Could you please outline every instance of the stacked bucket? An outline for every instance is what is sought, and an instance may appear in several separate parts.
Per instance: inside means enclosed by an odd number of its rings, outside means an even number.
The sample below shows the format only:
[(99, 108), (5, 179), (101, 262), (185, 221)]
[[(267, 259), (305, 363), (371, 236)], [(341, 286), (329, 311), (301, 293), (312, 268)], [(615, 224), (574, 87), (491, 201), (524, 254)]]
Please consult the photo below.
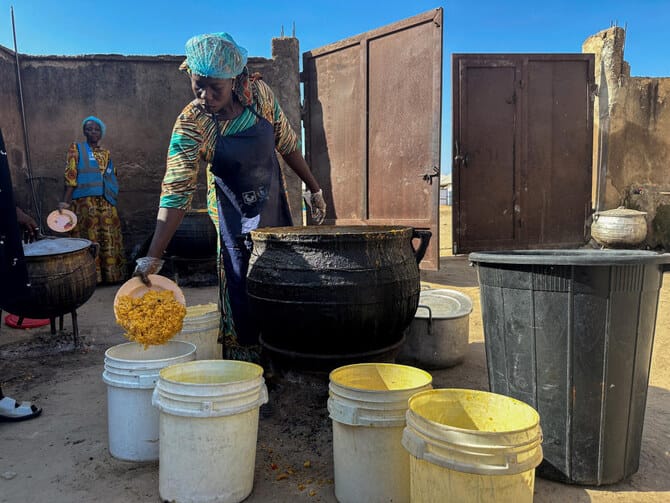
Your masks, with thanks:
[(194, 344), (182, 341), (170, 341), (163, 345), (150, 346), (145, 350), (141, 344), (130, 342), (111, 347), (105, 353), (103, 379), (107, 386), (108, 434), (110, 454), (116, 458), (127, 461), (153, 461), (159, 458), (159, 432), (158, 427), (159, 413), (151, 404), (152, 394), (162, 368), (195, 359), (196, 348)]
[[(160, 411), (159, 493), (162, 501), (236, 503), (246, 499), (253, 490), (256, 449), (260, 406), (269, 400), (263, 376), (263, 368), (253, 363), (228, 360), (200, 360), (163, 368), (151, 401)], [(223, 461), (225, 470), (211, 470), (213, 466), (221, 465)]]
[[(106, 351), (103, 379), (108, 386), (108, 429), (110, 454), (118, 459), (129, 461), (159, 461), (159, 491), (161, 500), (183, 503), (237, 503), (247, 498), (252, 491), (253, 485), (260, 406), (269, 400), (261, 366), (247, 362), (227, 360), (195, 360), (196, 345), (190, 342), (173, 340), (163, 345), (144, 347), (133, 342), (112, 347)], [(227, 467), (224, 471), (210, 469), (223, 461)]]
[(333, 451), (336, 498), (342, 503), (354, 502), (409, 501), (409, 459), (401, 444), (408, 400), (416, 392), (432, 389), (432, 376), (424, 371), (413, 367), (391, 364), (372, 363), (345, 366), (334, 370), (330, 375), (328, 410), (333, 421)]
[(198, 305), (188, 306), (186, 314), (184, 318), (181, 332), (175, 336), (175, 339), (193, 343), (196, 347), (196, 360), (222, 359), (222, 346), (218, 341), (220, 321), (220, 315), (218, 307), (216, 303), (209, 303)]

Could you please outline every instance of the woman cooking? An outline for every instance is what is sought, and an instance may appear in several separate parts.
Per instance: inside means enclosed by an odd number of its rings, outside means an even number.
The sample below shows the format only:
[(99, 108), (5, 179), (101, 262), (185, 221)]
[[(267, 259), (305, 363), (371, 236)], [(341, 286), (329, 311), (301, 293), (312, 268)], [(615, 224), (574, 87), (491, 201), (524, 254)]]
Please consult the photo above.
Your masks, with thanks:
[(109, 150), (100, 147), (99, 143), (106, 130), (104, 123), (96, 117), (88, 116), (81, 123), (86, 142), (70, 144), (65, 172), (65, 191), (63, 201), (59, 203), (59, 210), (72, 207), (78, 219), (78, 224), (71, 233), (71, 237), (82, 237), (98, 243), (100, 247), (96, 259), (97, 282), (112, 284), (125, 280), (125, 254), (120, 221), (116, 207), (116, 201), (118, 193), (118, 183)]
[(174, 125), (169, 147), (155, 232), (146, 257), (138, 258), (135, 273), (148, 283), (148, 275), (157, 273), (163, 264), (161, 257), (190, 205), (201, 158), (207, 163), (208, 211), (219, 232), (220, 257), (219, 261), (221, 328), (225, 358), (259, 361), (258, 328), (249, 310), (246, 291), (246, 277), (251, 247), (249, 232), (259, 227), (292, 225), (282, 174), (276, 155), (275, 149), (307, 186), (306, 201), (316, 222), (321, 224), (325, 216), (326, 206), (321, 189), (301, 154), (299, 141), (278, 103), (271, 88), (258, 78), (250, 76), (246, 66), (247, 53), (227, 32), (195, 36), (186, 43), (186, 59), (180, 68), (188, 74), (195, 99), (182, 110)]

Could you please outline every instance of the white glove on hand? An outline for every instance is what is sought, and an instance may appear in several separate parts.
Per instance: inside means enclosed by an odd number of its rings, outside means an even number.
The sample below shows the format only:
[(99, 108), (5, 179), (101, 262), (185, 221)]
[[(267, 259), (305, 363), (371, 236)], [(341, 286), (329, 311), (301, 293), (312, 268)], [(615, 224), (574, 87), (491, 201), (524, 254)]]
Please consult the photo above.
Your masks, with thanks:
[(312, 217), (319, 225), (323, 223), (326, 213), (326, 209), (327, 207), (323, 195), (322, 188), (317, 192), (313, 193), (308, 190), (303, 192), (303, 197), (308, 207), (310, 208)]
[(136, 260), (136, 267), (133, 273), (133, 276), (139, 276), (142, 282), (148, 286), (152, 286), (148, 276), (151, 274), (157, 274), (163, 266), (164, 262), (163, 260), (155, 257), (141, 257)]

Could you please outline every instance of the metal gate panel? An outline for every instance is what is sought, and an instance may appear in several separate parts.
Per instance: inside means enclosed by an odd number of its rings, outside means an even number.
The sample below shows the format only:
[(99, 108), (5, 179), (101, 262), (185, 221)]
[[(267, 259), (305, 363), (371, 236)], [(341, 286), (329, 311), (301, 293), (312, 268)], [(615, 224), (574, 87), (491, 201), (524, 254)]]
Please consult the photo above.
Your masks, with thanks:
[(453, 120), (454, 154), (452, 173), (454, 183), (453, 244), (454, 254), (482, 250), (576, 247), (586, 243), (586, 222), (591, 210), (593, 105), (591, 93), (594, 85), (594, 56), (590, 54), (455, 54), (452, 59), (453, 71)]
[[(441, 129), (439, 124), (426, 124), (425, 119), (432, 116), (433, 100), (419, 96), (428, 76), (429, 82), (435, 71), (434, 48), (426, 46), (425, 40), (431, 40), (434, 29), (431, 24), (423, 24), (408, 30), (400, 30), (389, 36), (369, 41), (368, 57), (369, 77), (368, 135), (369, 145), (368, 158), (369, 186), (369, 208), (368, 219), (372, 222), (387, 220), (411, 220), (408, 225), (429, 228), (431, 223), (433, 207), (427, 203), (417, 205), (417, 201), (430, 201), (439, 187), (439, 164), (435, 163), (433, 150), (436, 140), (434, 136)], [(411, 68), (411, 71), (388, 72), (391, 65), (400, 69)], [(438, 176), (421, 184), (423, 176), (436, 174), (435, 168)], [(393, 179), (394, 191), (384, 190)]]
[(522, 240), (537, 247), (568, 246), (579, 246), (585, 243), (585, 224), (591, 208), (592, 158), (592, 113), (586, 113), (591, 109), (590, 90), (585, 83), (593, 80), (592, 67), (580, 54), (580, 58), (555, 56), (550, 59), (532, 58), (527, 61), (526, 114), (527, 147), (522, 151), (527, 152), (527, 160), (522, 164), (523, 198), (521, 202), (524, 212)]
[[(515, 203), (518, 198), (517, 182), (518, 160), (515, 154), (517, 150), (518, 105), (516, 97), (517, 69), (512, 61), (465, 60), (459, 66), (459, 84), (454, 90), (458, 97), (457, 101), (460, 133), (455, 144), (458, 165), (453, 174), (456, 195), (454, 208), (459, 222), (453, 227), (459, 230), (463, 246), (483, 249), (493, 246), (511, 246), (518, 237), (515, 208)], [(478, 225), (468, 225), (474, 221)]]
[(439, 197), (442, 51), (442, 9), (437, 9), (364, 34), (304, 53), (302, 79), (305, 84), (305, 107), (304, 114), (306, 159), (329, 199), (328, 224), (402, 225), (431, 230), (433, 235), (421, 267), (425, 269), (437, 269), (439, 265)]
[(304, 79), (311, 84), (305, 86), (305, 113), (303, 118), (305, 131), (305, 157), (317, 179), (322, 186), (328, 206), (328, 223), (361, 224), (365, 217), (364, 196), (367, 190), (366, 184), (365, 157), (366, 132), (365, 118), (359, 111), (366, 108), (365, 77), (361, 69), (361, 50), (359, 41), (337, 44), (317, 53), (313, 51), (313, 57), (304, 57)]

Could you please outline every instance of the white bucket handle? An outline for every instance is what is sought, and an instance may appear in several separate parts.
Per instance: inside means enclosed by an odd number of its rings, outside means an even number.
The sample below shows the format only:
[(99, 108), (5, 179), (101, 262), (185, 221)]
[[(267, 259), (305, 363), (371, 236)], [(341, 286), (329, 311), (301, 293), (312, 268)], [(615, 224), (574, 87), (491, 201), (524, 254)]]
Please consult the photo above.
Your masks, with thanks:
[(174, 400), (170, 400), (161, 392), (160, 379), (152, 393), (152, 405), (162, 412), (177, 416), (204, 418), (230, 416), (243, 413), (258, 407), (268, 402), (269, 398), (267, 387), (263, 381), (256, 389), (248, 390), (248, 394), (252, 395), (258, 392), (258, 398), (236, 406), (221, 407), (214, 404), (217, 402), (210, 400), (195, 400), (192, 398), (185, 402), (191, 405), (188, 407), (180, 407), (176, 405)]
[(328, 398), (327, 407), (331, 419), (340, 423), (355, 426), (397, 427), (401, 427), (405, 426), (405, 421), (406, 408), (396, 410), (390, 409), (386, 409), (379, 411), (373, 411), (364, 407), (363, 405), (359, 406), (346, 404), (341, 401), (332, 398)]

